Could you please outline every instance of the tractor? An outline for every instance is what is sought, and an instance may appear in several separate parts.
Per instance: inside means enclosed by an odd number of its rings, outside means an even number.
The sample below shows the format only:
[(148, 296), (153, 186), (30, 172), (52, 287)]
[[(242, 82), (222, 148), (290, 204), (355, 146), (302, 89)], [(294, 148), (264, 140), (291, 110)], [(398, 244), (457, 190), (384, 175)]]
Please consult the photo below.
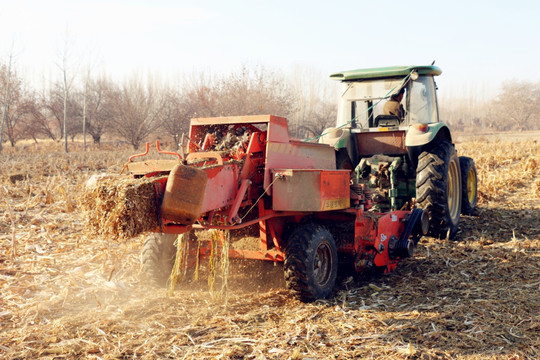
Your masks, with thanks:
[[(439, 120), (439, 116), (436, 92), (437, 88), (434, 77), (443, 73), (439, 67), (431, 66), (402, 66), (354, 70), (334, 73), (330, 77), (341, 82), (340, 96), (336, 127), (325, 130), (318, 142), (329, 144), (336, 149), (337, 169), (352, 169), (355, 182), (368, 186), (374, 194), (374, 208), (383, 211), (418, 208), (423, 209), (429, 220), (428, 235), (439, 238), (454, 238), (459, 228), (460, 214), (471, 215), (475, 212), (477, 200), (477, 175), (474, 160), (468, 157), (457, 155), (449, 127)], [(401, 93), (401, 112), (388, 113), (385, 109), (385, 104)]]
[[(149, 143), (145, 153), (132, 156), (126, 166), (132, 176), (153, 179), (159, 224), (145, 239), (142, 251), (142, 267), (151, 283), (163, 285), (168, 281), (177, 253), (186, 256), (185, 267), (192, 267), (216, 253), (218, 247), (230, 258), (257, 260), (283, 264), (286, 285), (297, 298), (307, 302), (328, 297), (333, 291), (339, 268), (361, 272), (372, 270), (391, 273), (400, 261), (413, 255), (415, 247), (423, 235), (453, 237), (457, 231), (460, 212), (471, 213), (476, 205), (476, 173), (472, 159), (457, 157), (448, 128), (439, 122), (433, 77), (441, 72), (434, 66), (411, 67), (375, 69), (343, 72), (331, 76), (343, 83), (337, 126), (324, 132), (316, 142), (290, 138), (287, 119), (271, 115), (242, 116), (191, 119), (188, 137), (184, 135), (179, 152), (158, 151), (174, 156), (173, 160), (134, 160), (149, 154)], [(404, 118), (382, 115), (383, 102), (402, 89), (405, 94)], [(208, 241), (207, 230), (215, 230), (228, 234), (215, 241)], [(175, 240), (180, 235), (188, 240), (180, 243)]]

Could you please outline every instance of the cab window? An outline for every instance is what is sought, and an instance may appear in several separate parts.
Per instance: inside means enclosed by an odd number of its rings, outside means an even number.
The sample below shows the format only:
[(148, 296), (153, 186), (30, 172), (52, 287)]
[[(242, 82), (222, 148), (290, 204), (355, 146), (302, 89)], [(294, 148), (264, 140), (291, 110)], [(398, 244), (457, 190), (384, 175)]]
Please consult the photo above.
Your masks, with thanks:
[(408, 116), (409, 124), (419, 123), (426, 124), (438, 122), (438, 116), (434, 82), (432, 76), (420, 76), (417, 80), (410, 83), (407, 100)]

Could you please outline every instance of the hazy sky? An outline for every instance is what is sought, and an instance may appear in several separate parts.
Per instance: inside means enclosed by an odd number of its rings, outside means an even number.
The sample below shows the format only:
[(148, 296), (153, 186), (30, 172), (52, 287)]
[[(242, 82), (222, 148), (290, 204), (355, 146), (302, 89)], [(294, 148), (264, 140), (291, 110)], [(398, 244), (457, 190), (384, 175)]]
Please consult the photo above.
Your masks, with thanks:
[(428, 64), (434, 60), (444, 70), (438, 84), (470, 84), (499, 85), (504, 79), (540, 80), (540, 1), (513, 0), (465, 1), (384, 1), (293, 1), (232, 1), (163, 1), (126, 1), (0, 0), (0, 61), (5, 62), (13, 46), (17, 68), (28, 77), (52, 77), (60, 75), (55, 63), (59, 63), (67, 37), (71, 63), (91, 64), (113, 76), (126, 76), (136, 71), (151, 71), (166, 75), (198, 71), (227, 72), (237, 70), (240, 65), (261, 65), (286, 71), (301, 67), (317, 70), (326, 78), (332, 72), (357, 68), (409, 64)]

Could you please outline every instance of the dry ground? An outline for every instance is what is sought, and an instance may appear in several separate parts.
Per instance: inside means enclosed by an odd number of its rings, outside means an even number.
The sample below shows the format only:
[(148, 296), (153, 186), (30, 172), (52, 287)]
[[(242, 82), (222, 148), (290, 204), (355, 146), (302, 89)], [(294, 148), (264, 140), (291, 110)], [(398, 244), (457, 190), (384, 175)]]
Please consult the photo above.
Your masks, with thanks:
[(476, 158), (480, 184), (479, 215), (474, 217), (462, 217), (462, 226), (455, 242), (424, 238), (420, 243), (415, 257), (399, 264), (397, 271), (387, 276), (364, 275), (357, 278), (342, 275), (332, 299), (305, 304), (291, 298), (283, 286), (282, 271), (279, 266), (248, 266), (248, 271), (265, 273), (241, 279), (232, 278), (227, 299), (210, 293), (204, 283), (188, 285), (168, 295), (166, 290), (147, 287), (141, 280), (139, 257), (141, 238), (120, 243), (85, 235), (82, 216), (77, 207), (76, 199), (89, 175), (103, 171), (119, 172), (128, 154), (108, 151), (75, 152), (65, 155), (51, 147), (47, 152), (30, 149), (25, 153), (8, 149), (0, 155), (0, 358), (21, 359), (139, 359), (182, 358), (327, 359), (385, 358), (398, 359), (540, 359), (540, 144), (532, 139), (517, 141), (484, 136), (478, 139), (467, 137), (457, 144), (460, 154)]

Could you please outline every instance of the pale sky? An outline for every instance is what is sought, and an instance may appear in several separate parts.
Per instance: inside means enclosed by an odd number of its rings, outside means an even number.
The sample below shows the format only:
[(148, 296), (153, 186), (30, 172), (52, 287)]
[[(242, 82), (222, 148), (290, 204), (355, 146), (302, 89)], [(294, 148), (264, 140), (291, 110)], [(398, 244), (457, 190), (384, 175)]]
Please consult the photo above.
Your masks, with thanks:
[(0, 61), (5, 63), (10, 52), (16, 54), (15, 65), (19, 72), (31, 78), (60, 76), (58, 68), (66, 37), (69, 41), (70, 62), (91, 66), (114, 77), (128, 76), (136, 71), (149, 71), (168, 76), (175, 74), (202, 71), (225, 73), (237, 70), (241, 65), (260, 65), (289, 72), (300, 67), (314, 69), (322, 74), (324, 82), (331, 72), (369, 67), (436, 63), (443, 71), (438, 83), (458, 90), (463, 83), (469, 86), (495, 86), (508, 79), (540, 81), (540, 1), (525, 0), (503, 1), (499, 0), (405, 1), (384, 0), (370, 1), (281, 1), (231, 0), (213, 1), (119, 0), (115, 1), (15, 0), (0, 0)]

